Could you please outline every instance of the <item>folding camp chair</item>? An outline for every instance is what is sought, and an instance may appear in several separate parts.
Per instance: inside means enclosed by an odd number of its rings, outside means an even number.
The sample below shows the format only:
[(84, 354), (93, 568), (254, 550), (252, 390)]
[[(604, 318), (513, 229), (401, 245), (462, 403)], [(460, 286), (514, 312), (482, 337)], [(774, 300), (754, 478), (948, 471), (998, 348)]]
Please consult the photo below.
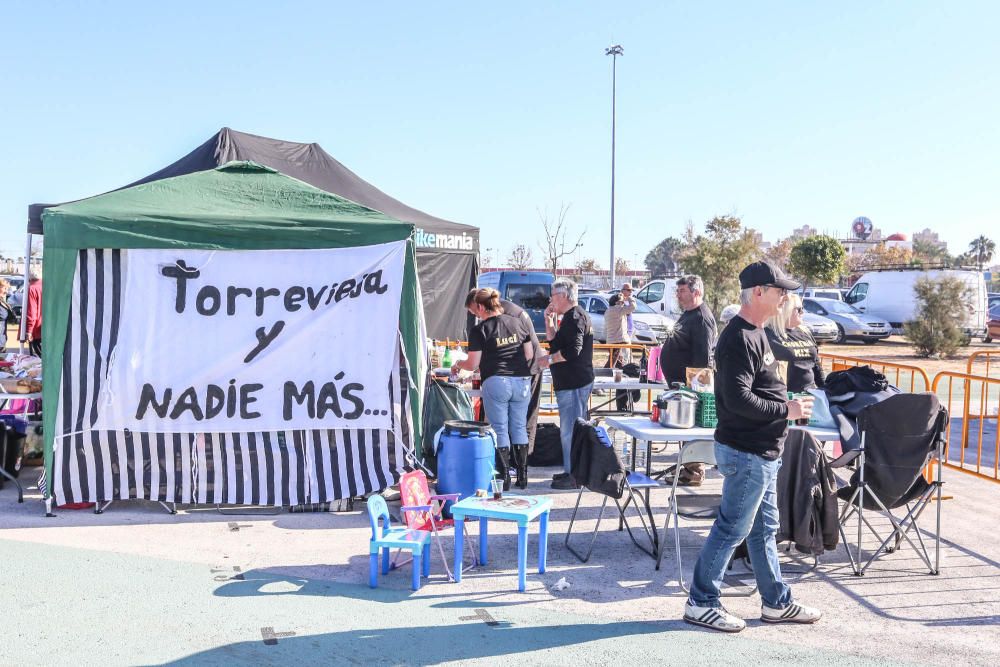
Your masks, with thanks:
[[(674, 527), (674, 540), (678, 582), (682, 591), (687, 595), (690, 590), (684, 579), (679, 521), (680, 517), (705, 520), (715, 520), (721, 500), (721, 494), (703, 493), (700, 487), (688, 487), (690, 492), (678, 495), (678, 486), (681, 476), (674, 474), (670, 493), (660, 549), (656, 561), (656, 569), (659, 571), (667, 539), (667, 533), (672, 520)], [(699, 440), (686, 443), (680, 450), (676, 463), (677, 469), (686, 464), (697, 463), (716, 466), (715, 443), (711, 440)], [(756, 592), (757, 588), (755, 584), (745, 590), (732, 588), (723, 589), (722, 596), (749, 596)]]
[[(423, 471), (417, 470), (401, 475), (399, 483), (402, 519), (409, 529), (419, 531), (429, 531), (432, 537), (431, 541), (436, 544), (450, 582), (455, 580), (449, 567), (449, 560), (441, 543), (440, 528), (454, 527), (454, 521), (442, 517), (443, 502), (459, 500), (460, 493), (430, 495), (426, 476)], [(471, 551), (472, 563), (463, 568), (463, 572), (478, 565), (477, 551), (463, 521), (462, 528), (465, 532), (465, 538), (472, 546)], [(406, 563), (396, 563), (394, 558), (392, 568)]]
[[(838, 495), (845, 503), (840, 518), (840, 531), (855, 575), (860, 576), (882, 554), (896, 551), (905, 540), (914, 549), (932, 574), (939, 574), (940, 550), (943, 438), (949, 415), (934, 394), (929, 393), (899, 394), (865, 408), (858, 416), (858, 429), (861, 434), (860, 448), (846, 452), (830, 465), (837, 469), (853, 462), (857, 465), (848, 485), (838, 490)], [(917, 522), (931, 500), (936, 500), (935, 553), (932, 561)], [(880, 543), (862, 566), (862, 526), (867, 527)], [(884, 537), (866, 515), (876, 511), (891, 522), (891, 530)], [(857, 514), (856, 546), (853, 552), (845, 530), (847, 522)], [(923, 470), (936, 458), (934, 479), (926, 480)], [(897, 517), (891, 510), (905, 507), (905, 516)]]
[[(651, 557), (656, 558), (659, 543), (651, 510), (640, 492), (661, 487), (660, 483), (643, 474), (625, 469), (614, 450), (612, 443), (604, 427), (578, 419), (575, 425), (571, 455), (571, 474), (581, 485), (564, 543), (567, 549), (583, 562), (589, 561), (609, 499), (614, 499), (622, 522), (634, 544)], [(586, 554), (578, 552), (570, 543), (573, 528), (584, 492), (589, 490), (604, 496), (598, 517)], [(627, 520), (626, 511), (630, 504), (634, 506), (649, 542), (649, 548), (637, 540)], [(626, 497), (625, 502), (621, 502), (622, 497)]]

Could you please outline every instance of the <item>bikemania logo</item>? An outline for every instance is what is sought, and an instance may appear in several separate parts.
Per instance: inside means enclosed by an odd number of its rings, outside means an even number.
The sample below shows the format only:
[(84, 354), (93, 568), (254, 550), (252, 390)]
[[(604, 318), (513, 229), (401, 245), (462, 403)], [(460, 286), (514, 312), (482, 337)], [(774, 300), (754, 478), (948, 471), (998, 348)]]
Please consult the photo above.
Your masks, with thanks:
[(415, 231), (415, 243), (417, 248), (431, 248), (474, 251), (474, 237), (465, 233), (459, 234), (440, 234), (428, 233), (418, 227)]

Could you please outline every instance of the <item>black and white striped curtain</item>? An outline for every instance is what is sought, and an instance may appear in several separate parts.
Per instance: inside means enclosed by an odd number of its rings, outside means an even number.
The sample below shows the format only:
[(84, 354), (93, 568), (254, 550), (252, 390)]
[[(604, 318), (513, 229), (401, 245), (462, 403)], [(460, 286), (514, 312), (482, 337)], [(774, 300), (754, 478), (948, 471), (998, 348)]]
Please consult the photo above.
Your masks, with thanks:
[(94, 430), (99, 408), (98, 396), (121, 326), (143, 326), (143, 322), (121, 322), (123, 279), (127, 271), (128, 250), (80, 250), (73, 288), (54, 438), (54, 470), (51, 488), (58, 503), (136, 499), (201, 504), (297, 505), (326, 502), (381, 490), (397, 482), (403, 470), (409, 434), (405, 406), (408, 374), (402, 361), (389, 379), (394, 413), (392, 429), (309, 430), (245, 433), (193, 433), (173, 434)]

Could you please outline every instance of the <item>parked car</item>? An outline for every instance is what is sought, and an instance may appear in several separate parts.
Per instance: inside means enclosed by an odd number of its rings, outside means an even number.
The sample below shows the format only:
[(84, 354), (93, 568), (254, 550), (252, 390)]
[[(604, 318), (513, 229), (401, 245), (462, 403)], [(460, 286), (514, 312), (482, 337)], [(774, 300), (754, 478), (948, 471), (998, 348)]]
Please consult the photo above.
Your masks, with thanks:
[(916, 316), (918, 307), (914, 286), (919, 278), (955, 278), (963, 282), (968, 288), (970, 296), (966, 305), (968, 314), (960, 325), (967, 336), (976, 337), (985, 335), (988, 310), (986, 287), (982, 272), (973, 270), (943, 269), (935, 270), (902, 269), (868, 272), (862, 275), (854, 285), (844, 300), (862, 312), (888, 320), (894, 333), (901, 333), (905, 322), (913, 320)]
[(984, 342), (989, 343), (996, 339), (1000, 339), (1000, 302), (989, 311), (989, 319), (987, 322), (987, 330)]
[(1000, 293), (991, 292), (987, 294), (988, 302), (988, 307), (991, 311), (995, 307), (1000, 305)]
[[(808, 327), (814, 339), (818, 344), (833, 341), (839, 338), (839, 331), (835, 322), (825, 317), (809, 312), (804, 312), (802, 319), (804, 325)], [(724, 327), (739, 311), (741, 307), (737, 304), (732, 304), (723, 308), (718, 321), (719, 328)]]
[(20, 318), (22, 309), (24, 294), (23, 286), (24, 286), (24, 275), (2, 275), (0, 277), (8, 281), (11, 286), (11, 290), (7, 298), (9, 304), (18, 318)]
[[(633, 342), (649, 345), (661, 344), (669, 336), (673, 329), (673, 321), (658, 314), (643, 302), (637, 300), (636, 309), (632, 315), (634, 328), (633, 335)], [(586, 310), (592, 321), (595, 341), (600, 342), (606, 342), (606, 331), (604, 319), (604, 314), (609, 307), (608, 298), (603, 295), (586, 294), (579, 296), (579, 305)]]
[(840, 336), (839, 330), (836, 323), (832, 320), (821, 315), (809, 312), (804, 312), (802, 318), (804, 323), (809, 329), (815, 341), (819, 344), (837, 340)]
[(549, 272), (515, 271), (494, 271), (479, 275), (478, 286), (482, 288), (495, 288), (500, 294), (501, 298), (508, 300), (524, 309), (530, 316), (536, 332), (545, 335), (544, 310), (548, 306), (551, 287), (555, 277)]
[(635, 295), (638, 300), (647, 304), (654, 312), (670, 317), (675, 321), (682, 313), (676, 298), (676, 277), (672, 278), (660, 278), (652, 280), (638, 290)]
[(871, 344), (888, 338), (892, 331), (889, 322), (883, 318), (866, 314), (846, 303), (834, 299), (806, 298), (803, 302), (803, 307), (807, 312), (822, 316), (833, 321), (838, 328), (838, 335), (834, 342), (841, 343), (851, 340), (861, 340), (867, 344)]
[(800, 293), (803, 298), (826, 298), (843, 301), (843, 295), (839, 288), (833, 287), (818, 287), (805, 289)]

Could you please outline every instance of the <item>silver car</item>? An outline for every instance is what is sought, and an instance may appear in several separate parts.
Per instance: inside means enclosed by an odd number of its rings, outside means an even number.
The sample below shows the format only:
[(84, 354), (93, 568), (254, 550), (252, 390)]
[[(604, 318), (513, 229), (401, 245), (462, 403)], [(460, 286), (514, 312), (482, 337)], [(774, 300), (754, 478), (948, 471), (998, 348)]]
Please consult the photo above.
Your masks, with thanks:
[(806, 311), (832, 320), (838, 328), (838, 336), (834, 342), (841, 343), (851, 340), (860, 340), (867, 344), (873, 344), (890, 336), (891, 330), (890, 324), (883, 318), (865, 313), (844, 302), (831, 299), (815, 298), (805, 298), (802, 303)]
[[(803, 324), (807, 326), (817, 344), (836, 340), (840, 335), (836, 323), (829, 319), (809, 312), (804, 312), (802, 318)], [(720, 328), (725, 326), (740, 309), (739, 304), (733, 304), (725, 307), (720, 314), (719, 323)]]
[(809, 312), (804, 312), (802, 318), (803, 322), (809, 329), (814, 339), (817, 343), (830, 342), (838, 339), (840, 335), (839, 330), (836, 323), (829, 318)]
[[(633, 342), (648, 345), (660, 345), (670, 334), (673, 328), (673, 322), (669, 319), (658, 314), (651, 308), (643, 302), (636, 300), (636, 310), (632, 313), (633, 328)], [(606, 342), (606, 331), (604, 319), (604, 314), (609, 307), (607, 296), (596, 294), (583, 294), (578, 297), (579, 305), (588, 313), (592, 322), (595, 341), (602, 343)]]

